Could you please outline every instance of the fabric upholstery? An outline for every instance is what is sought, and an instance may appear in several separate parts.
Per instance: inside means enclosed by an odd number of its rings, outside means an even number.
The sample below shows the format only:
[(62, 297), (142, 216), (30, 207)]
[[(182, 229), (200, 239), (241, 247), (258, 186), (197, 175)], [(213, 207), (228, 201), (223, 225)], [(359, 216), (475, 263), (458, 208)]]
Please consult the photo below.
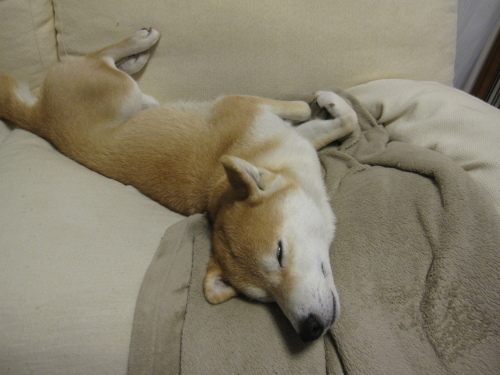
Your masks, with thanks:
[(164, 231), (181, 217), (145, 197), (134, 189), (99, 175), (60, 154), (41, 138), (22, 130), (13, 130), (0, 145), (0, 248), (1, 252), (0, 275), (0, 374), (70, 374), (72, 369), (81, 374), (103, 374), (103, 368), (114, 374), (125, 373), (135, 303), (143, 277)]
[(48, 0), (27, 1), (11, 0), (2, 0), (0, 4), (0, 30), (1, 34), (0, 45), (1, 56), (0, 61), (0, 73), (9, 73), (28, 83), (31, 89), (36, 92), (42, 84), (47, 69), (57, 61), (56, 42), (52, 1)]
[(324, 87), (346, 88), (381, 78), (398, 78), (435, 81), (451, 85), (453, 77), (456, 25), (456, 0), (425, 0), (417, 2), (394, 0), (340, 0), (336, 1), (316, 0), (291, 3), (285, 0), (273, 1), (141, 1), (123, 0), (118, 7), (116, 2), (93, 0), (55, 0), (55, 9), (59, 57), (83, 54), (112, 43), (144, 27), (154, 27), (162, 31), (162, 37), (144, 74), (138, 78), (144, 91), (161, 101), (176, 99), (211, 99), (222, 94), (254, 94), (276, 98), (288, 98), (307, 94)]

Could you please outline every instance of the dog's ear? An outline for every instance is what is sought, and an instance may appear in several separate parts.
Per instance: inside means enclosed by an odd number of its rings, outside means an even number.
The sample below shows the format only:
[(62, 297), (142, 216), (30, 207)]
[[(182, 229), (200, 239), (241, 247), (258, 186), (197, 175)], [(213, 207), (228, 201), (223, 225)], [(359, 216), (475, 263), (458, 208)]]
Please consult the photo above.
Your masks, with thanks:
[(242, 159), (233, 156), (223, 155), (220, 160), (224, 167), (229, 182), (236, 194), (238, 198), (242, 200), (247, 198), (250, 196), (258, 196), (261, 190), (260, 181), (261, 180), (260, 173), (257, 167)]
[(232, 286), (228, 284), (223, 280), (222, 271), (221, 267), (213, 257), (212, 254), (208, 263), (207, 269), (203, 284), (205, 297), (210, 303), (214, 304), (218, 304), (224, 302), (229, 299), (237, 295), (239, 293)]
[(258, 168), (252, 164), (235, 156), (223, 155), (220, 160), (224, 167), (229, 182), (239, 199), (243, 200), (249, 198), (257, 198), (265, 194), (267, 194), (275, 190), (282, 185), (282, 177), (263, 168)]

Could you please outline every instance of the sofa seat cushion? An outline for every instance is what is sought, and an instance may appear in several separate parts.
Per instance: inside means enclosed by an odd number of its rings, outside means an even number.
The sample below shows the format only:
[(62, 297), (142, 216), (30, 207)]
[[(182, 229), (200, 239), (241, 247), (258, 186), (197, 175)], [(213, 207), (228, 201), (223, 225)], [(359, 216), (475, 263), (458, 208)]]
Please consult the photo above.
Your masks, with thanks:
[(81, 374), (125, 373), (136, 298), (144, 275), (166, 228), (183, 218), (147, 198), (131, 187), (106, 178), (61, 155), (46, 142), (33, 134), (17, 129), (6, 135), (0, 145), (0, 225), (1, 229), (0, 296), (0, 373), (70, 374), (72, 369)]

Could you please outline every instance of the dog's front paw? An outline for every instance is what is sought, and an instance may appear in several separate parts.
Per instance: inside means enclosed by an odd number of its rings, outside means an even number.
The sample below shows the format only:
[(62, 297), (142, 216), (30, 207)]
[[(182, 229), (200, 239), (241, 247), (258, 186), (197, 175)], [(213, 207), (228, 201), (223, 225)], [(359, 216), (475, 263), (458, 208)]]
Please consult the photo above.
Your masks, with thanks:
[(325, 108), (331, 115), (335, 118), (354, 112), (351, 106), (342, 97), (335, 93), (330, 91), (319, 91), (314, 94), (314, 97), (319, 107)]

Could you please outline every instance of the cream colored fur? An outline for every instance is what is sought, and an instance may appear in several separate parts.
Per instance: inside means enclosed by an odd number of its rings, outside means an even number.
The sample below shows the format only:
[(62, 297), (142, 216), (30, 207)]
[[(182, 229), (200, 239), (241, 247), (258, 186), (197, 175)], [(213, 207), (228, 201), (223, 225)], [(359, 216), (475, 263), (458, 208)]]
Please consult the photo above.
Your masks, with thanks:
[[(174, 103), (160, 106), (155, 99), (143, 93), (130, 75), (142, 69), (149, 57), (149, 50), (160, 39), (159, 31), (143, 29), (124, 41), (85, 56), (60, 63), (50, 69), (38, 100), (32, 98), (27, 90), (10, 76), (0, 76), (0, 116), (47, 139), (64, 154), (101, 174), (133, 186), (170, 209), (186, 215), (207, 211), (213, 224), (213, 253), (208, 265), (204, 283), (205, 297), (212, 303), (220, 303), (241, 292), (251, 298), (263, 301), (276, 301), (303, 340), (313, 340), (322, 335), (339, 315), (340, 307), (329, 260), (329, 248), (334, 236), (335, 220), (328, 203), (316, 150), (352, 132), (357, 121), (355, 111), (342, 99), (332, 92), (317, 92), (316, 98), (319, 105), (332, 113), (334, 120), (309, 120), (310, 109), (307, 103), (299, 101), (288, 102), (247, 96), (225, 96), (209, 103)], [(305, 123), (294, 127), (286, 120)]]

